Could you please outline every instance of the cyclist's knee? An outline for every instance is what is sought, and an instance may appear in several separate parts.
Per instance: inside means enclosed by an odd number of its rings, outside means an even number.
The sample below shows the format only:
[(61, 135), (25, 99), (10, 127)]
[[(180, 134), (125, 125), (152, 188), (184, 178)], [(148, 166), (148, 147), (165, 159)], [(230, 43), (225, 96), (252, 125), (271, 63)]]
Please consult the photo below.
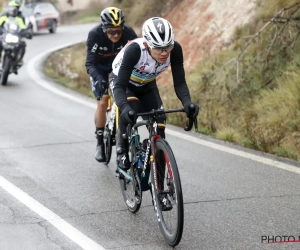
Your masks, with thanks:
[(98, 100), (97, 104), (98, 102), (98, 105), (107, 105), (108, 101), (108, 95), (102, 95), (102, 97)]
[(97, 104), (97, 112), (100, 113), (106, 113), (108, 104), (107, 101), (106, 99), (106, 101), (102, 99), (98, 101)]

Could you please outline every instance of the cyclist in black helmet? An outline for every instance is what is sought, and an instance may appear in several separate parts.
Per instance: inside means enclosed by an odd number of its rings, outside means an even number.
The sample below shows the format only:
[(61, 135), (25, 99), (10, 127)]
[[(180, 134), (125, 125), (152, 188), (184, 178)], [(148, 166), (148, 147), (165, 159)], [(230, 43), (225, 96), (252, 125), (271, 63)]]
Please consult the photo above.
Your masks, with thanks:
[(112, 69), (112, 62), (116, 56), (129, 40), (137, 39), (137, 36), (133, 29), (125, 24), (125, 17), (123, 11), (115, 7), (108, 7), (103, 10), (100, 15), (101, 23), (90, 31), (86, 42), (87, 50), (86, 62), (85, 65), (87, 72), (90, 76), (92, 90), (97, 100), (97, 108), (95, 114), (95, 120), (97, 144), (95, 156), (95, 159), (100, 162), (105, 162), (105, 157), (103, 137), (103, 133), (106, 121), (106, 113), (108, 102), (108, 76)]

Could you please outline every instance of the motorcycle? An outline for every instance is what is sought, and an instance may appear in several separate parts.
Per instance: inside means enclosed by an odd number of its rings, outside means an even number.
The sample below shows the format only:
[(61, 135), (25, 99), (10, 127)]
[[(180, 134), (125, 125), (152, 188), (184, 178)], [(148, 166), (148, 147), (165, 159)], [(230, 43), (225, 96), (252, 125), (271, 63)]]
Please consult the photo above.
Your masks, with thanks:
[(25, 42), (21, 39), (24, 37), (31, 39), (32, 37), (30, 33), (25, 29), (21, 29), (14, 19), (15, 18), (9, 17), (2, 29), (2, 41), (3, 52), (2, 50), (3, 57), (2, 55), (3, 60), (2, 60), (0, 80), (1, 85), (6, 85), (8, 78), (9, 74), (13, 73), (17, 74), (19, 69), (22, 65), (20, 62), (24, 54), (25, 50)]

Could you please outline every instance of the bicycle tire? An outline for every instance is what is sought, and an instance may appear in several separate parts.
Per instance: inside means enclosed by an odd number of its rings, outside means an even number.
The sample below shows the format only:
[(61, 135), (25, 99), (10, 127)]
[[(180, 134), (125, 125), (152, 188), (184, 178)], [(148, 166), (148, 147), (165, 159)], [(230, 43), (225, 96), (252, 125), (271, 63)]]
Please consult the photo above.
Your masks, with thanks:
[[(154, 209), (156, 213), (158, 221), (159, 227), (163, 235), (165, 240), (169, 245), (173, 247), (179, 244), (181, 240), (183, 231), (184, 219), (184, 213), (183, 198), (180, 178), (178, 169), (176, 161), (174, 155), (170, 146), (164, 138), (158, 138), (155, 143), (155, 156), (154, 154), (156, 164), (151, 163), (151, 192), (153, 201)], [(156, 160), (159, 156), (160, 152), (164, 152), (164, 160), (167, 156), (168, 161), (163, 161), (167, 163), (165, 163), (165, 167), (168, 171), (167, 176), (169, 176), (169, 180), (164, 182), (164, 184), (168, 182), (170, 186), (168, 191), (161, 192), (159, 183), (156, 184), (156, 180), (158, 183), (162, 174), (157, 171), (158, 165), (159, 165)], [(177, 201), (175, 202), (177, 203), (173, 205), (171, 210), (166, 212), (162, 211), (161, 202), (159, 196), (163, 193), (168, 193), (169, 200)], [(167, 222), (167, 213), (171, 212), (174, 211), (176, 218), (175, 228), (171, 231), (170, 227)], [(170, 194), (172, 194), (172, 198), (170, 198)], [(164, 177), (167, 175), (164, 173)]]
[[(136, 164), (134, 160), (136, 156), (136, 146), (134, 140), (133, 140), (130, 145), (129, 150), (131, 163), (131, 167), (129, 170), (129, 175), (133, 178), (133, 182), (128, 181), (121, 173), (120, 176), (120, 185), (122, 194), (126, 205), (128, 209), (131, 213), (135, 213), (138, 212), (141, 206), (142, 200), (142, 193), (141, 182), (137, 169), (136, 169), (134, 164)], [(129, 194), (129, 192), (128, 187), (131, 182), (131, 191), (134, 191), (134, 194)]]
[(103, 137), (105, 149), (105, 153), (106, 159), (105, 163), (106, 165), (109, 164), (111, 158), (112, 152), (112, 137), (110, 129), (106, 125), (104, 132), (104, 137)]

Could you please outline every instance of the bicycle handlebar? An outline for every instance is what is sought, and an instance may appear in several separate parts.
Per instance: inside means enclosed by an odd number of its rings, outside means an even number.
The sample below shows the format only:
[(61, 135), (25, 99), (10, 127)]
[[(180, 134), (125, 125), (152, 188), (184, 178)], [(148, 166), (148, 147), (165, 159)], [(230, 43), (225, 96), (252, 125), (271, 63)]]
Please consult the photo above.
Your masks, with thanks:
[[(148, 112), (138, 113), (137, 116), (153, 116), (160, 115), (168, 113), (183, 112), (185, 112), (184, 108), (180, 108), (182, 109), (176, 109), (164, 110), (160, 109), (154, 110), (154, 109)], [(189, 117), (188, 124), (184, 128), (185, 131), (190, 131), (192, 128), (194, 123), (195, 126), (195, 130), (197, 133), (198, 129), (197, 118)], [(133, 111), (129, 111), (129, 116), (133, 117), (134, 116), (134, 112)], [(195, 106), (192, 104), (190, 104), (190, 109), (193, 110), (195, 109)]]

